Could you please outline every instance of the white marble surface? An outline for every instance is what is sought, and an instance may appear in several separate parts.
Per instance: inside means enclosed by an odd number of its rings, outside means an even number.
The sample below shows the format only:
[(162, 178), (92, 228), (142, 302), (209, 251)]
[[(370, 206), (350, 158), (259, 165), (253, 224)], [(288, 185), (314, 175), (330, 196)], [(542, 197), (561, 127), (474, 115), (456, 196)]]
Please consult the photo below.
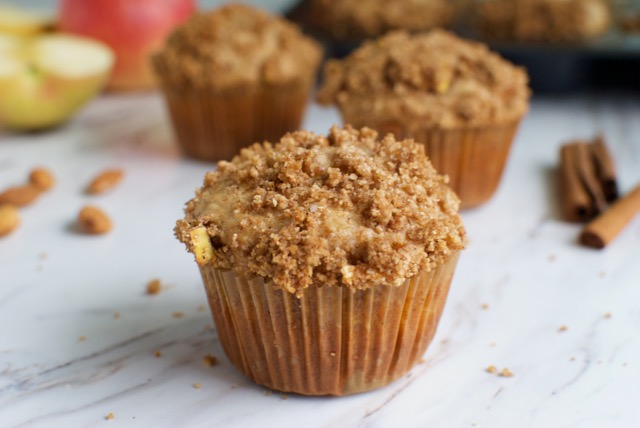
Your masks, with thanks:
[[(602, 252), (578, 247), (575, 240), (579, 227), (559, 221), (554, 171), (560, 142), (604, 130), (618, 163), (623, 191), (640, 181), (640, 99), (629, 97), (579, 97), (536, 100), (518, 136), (501, 188), (489, 204), (464, 214), (471, 241), (461, 260), (436, 338), (425, 355), (426, 361), (396, 383), (374, 392), (341, 398), (310, 398), (272, 394), (242, 377), (225, 359), (208, 312), (202, 311), (205, 297), (194, 261), (172, 235), (173, 224), (210, 165), (181, 159), (172, 142), (171, 133), (160, 98), (154, 94), (101, 97), (63, 129), (29, 135), (0, 134), (0, 187), (22, 182), (33, 166), (44, 165), (53, 170), (58, 180), (55, 189), (24, 211), (21, 229), (0, 242), (0, 427), (85, 427), (102, 426), (207, 427), (354, 427), (635, 427), (640, 423), (640, 218), (636, 219), (613, 245)], [(88, 202), (101, 206), (114, 218), (115, 230), (105, 237), (82, 237), (70, 226), (79, 208)], [(110, 165), (126, 169), (126, 179), (109, 195), (88, 198), (81, 191), (93, 174)], [(323, 133), (338, 117), (335, 111), (311, 106), (305, 127)], [(146, 281), (157, 277), (170, 287), (156, 297), (144, 295)], [(508, 367), (516, 376), (507, 379), (484, 372), (487, 366)], [(208, 369), (201, 361), (207, 353), (219, 357), (220, 364)], [(178, 310), (185, 314), (179, 320), (171, 315)], [(111, 411), (116, 419), (103, 419)]]

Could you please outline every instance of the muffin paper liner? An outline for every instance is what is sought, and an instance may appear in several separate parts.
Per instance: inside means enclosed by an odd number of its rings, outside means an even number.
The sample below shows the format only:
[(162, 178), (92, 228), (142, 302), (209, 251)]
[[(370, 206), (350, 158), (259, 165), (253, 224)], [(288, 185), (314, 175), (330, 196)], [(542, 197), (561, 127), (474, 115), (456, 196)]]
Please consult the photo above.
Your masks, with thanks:
[(186, 156), (207, 161), (213, 161), (230, 159), (239, 153), (240, 149), (257, 142), (276, 141), (288, 132), (298, 130), (307, 102), (311, 84), (307, 83), (278, 87), (262, 87), (255, 90), (240, 92), (227, 92), (199, 90), (187, 90), (179, 91), (164, 87), (165, 98), (179, 145)]
[(220, 340), (229, 359), (238, 369), (257, 383), (279, 391), (311, 395), (341, 395), (362, 392), (386, 385), (409, 371), (423, 355), (434, 334), (444, 306), (459, 254), (455, 252), (448, 261), (429, 272), (422, 272), (408, 280), (400, 287), (378, 285), (366, 290), (353, 290), (343, 287), (310, 287), (304, 290), (301, 297), (275, 288), (272, 284), (258, 277), (247, 277), (242, 272), (221, 270), (204, 266), (201, 271)]
[(512, 143), (518, 128), (520, 121), (501, 125), (463, 129), (418, 128), (409, 129), (397, 124), (356, 119), (350, 122), (346, 117), (344, 121), (358, 127), (367, 126), (377, 130), (383, 135), (390, 132), (397, 138), (411, 138), (425, 145), (427, 155), (438, 172), (449, 176), (449, 185), (461, 199), (461, 208), (471, 208), (483, 204), (493, 196), (500, 182)]

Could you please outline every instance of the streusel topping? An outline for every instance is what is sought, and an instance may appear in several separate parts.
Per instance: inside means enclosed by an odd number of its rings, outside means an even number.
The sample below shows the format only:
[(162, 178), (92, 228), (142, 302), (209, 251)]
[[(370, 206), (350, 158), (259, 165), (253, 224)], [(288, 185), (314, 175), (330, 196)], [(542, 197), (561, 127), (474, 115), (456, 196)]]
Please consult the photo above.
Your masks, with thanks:
[(337, 39), (353, 39), (378, 36), (390, 30), (404, 29), (410, 31), (422, 31), (448, 24), (453, 15), (453, 6), (450, 0), (312, 0), (313, 19), (321, 29)]
[(486, 37), (508, 41), (535, 42), (569, 42), (582, 41), (599, 36), (606, 32), (612, 24), (611, 6), (609, 0), (489, 0), (478, 5), (481, 30)]
[(403, 32), (394, 32), (374, 41), (367, 42), (345, 59), (329, 61), (325, 68), (325, 82), (318, 95), (318, 100), (325, 104), (336, 103), (346, 117), (378, 117), (383, 116), (387, 119), (402, 119), (413, 118), (428, 126), (451, 128), (462, 125), (484, 126), (517, 120), (527, 112), (529, 98), (528, 79), (525, 70), (510, 63), (491, 51), (483, 44), (461, 39), (450, 33), (442, 30), (434, 30), (428, 33), (413, 35)]
[(316, 42), (302, 34), (298, 27), (282, 18), (276, 17), (253, 7), (239, 4), (231, 4), (207, 13), (196, 14), (184, 25), (175, 30), (168, 39), (163, 50), (153, 57), (153, 63), (161, 79), (173, 87), (206, 88), (220, 90), (250, 87), (261, 82), (273, 85), (283, 85), (310, 80), (321, 59), (322, 51)]
[(423, 146), (412, 141), (396, 141), (391, 134), (380, 140), (376, 132), (366, 128), (357, 131), (348, 126), (343, 129), (334, 127), (326, 137), (303, 131), (287, 134), (277, 144), (265, 143), (246, 148), (230, 162), (220, 162), (216, 171), (206, 174), (203, 187), (197, 190), (196, 197), (187, 204), (185, 218), (176, 222), (175, 235), (197, 256), (201, 243), (194, 232), (204, 231), (212, 246), (204, 264), (221, 269), (234, 269), (271, 279), (275, 286), (296, 294), (311, 285), (344, 286), (363, 289), (382, 284), (398, 286), (421, 270), (431, 270), (464, 247), (465, 231), (458, 213), (459, 200), (446, 184), (446, 178), (437, 174), (425, 154)]

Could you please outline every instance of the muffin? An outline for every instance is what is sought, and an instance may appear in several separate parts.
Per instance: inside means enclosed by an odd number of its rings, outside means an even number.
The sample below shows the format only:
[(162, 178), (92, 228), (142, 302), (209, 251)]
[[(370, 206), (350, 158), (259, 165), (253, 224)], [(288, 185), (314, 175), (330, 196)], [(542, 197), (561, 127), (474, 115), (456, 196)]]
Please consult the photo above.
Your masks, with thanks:
[(576, 42), (585, 41), (599, 36), (605, 33), (612, 25), (612, 14), (608, 0), (488, 0), (478, 5), (479, 24), (482, 34), (489, 38), (506, 41), (550, 43), (557, 42)]
[(255, 142), (278, 138), (285, 133), (299, 128), (322, 54), (321, 49), (317, 43), (303, 35), (295, 25), (249, 6), (232, 4), (204, 14), (197, 14), (171, 34), (162, 50), (153, 57), (152, 61), (163, 90), (179, 144), (186, 155), (203, 160), (229, 159), (241, 149)]
[(310, 5), (312, 21), (319, 30), (336, 40), (358, 40), (371, 37), (379, 36), (391, 30), (403, 29), (409, 31), (424, 31), (435, 27), (447, 25), (453, 17), (454, 8), (450, 0), (312, 0)]
[(405, 374), (421, 357), (432, 338), (443, 309), (460, 250), (464, 247), (465, 233), (458, 211), (459, 200), (430, 164), (422, 146), (412, 141), (396, 141), (392, 135), (379, 140), (375, 131), (369, 129), (355, 130), (349, 127), (333, 128), (327, 137), (304, 131), (287, 134), (277, 144), (265, 143), (246, 148), (230, 162), (220, 162), (215, 172), (208, 173), (195, 198), (187, 204), (185, 218), (177, 222), (175, 234), (197, 258), (220, 340), (229, 360), (256, 383), (281, 391), (310, 395), (340, 395), (361, 392), (382, 386)]
[(450, 185), (459, 196), (463, 208), (477, 206), (490, 198), (499, 184), (510, 147), (520, 121), (527, 111), (529, 95), (526, 72), (491, 52), (482, 44), (461, 39), (443, 30), (434, 30), (427, 33), (412, 35), (405, 32), (393, 32), (377, 40), (366, 42), (344, 60), (330, 60), (325, 67), (324, 83), (318, 94), (318, 101), (326, 105), (334, 103), (340, 111), (344, 122), (357, 127), (369, 126), (383, 133), (392, 133), (399, 139), (412, 138), (425, 145), (427, 154), (438, 172), (449, 175)]

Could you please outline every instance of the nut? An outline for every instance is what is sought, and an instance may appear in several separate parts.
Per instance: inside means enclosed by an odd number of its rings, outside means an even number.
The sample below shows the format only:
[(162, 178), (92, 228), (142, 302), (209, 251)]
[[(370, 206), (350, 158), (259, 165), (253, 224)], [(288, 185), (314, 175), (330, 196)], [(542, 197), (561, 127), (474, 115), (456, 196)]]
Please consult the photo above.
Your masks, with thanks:
[(55, 180), (52, 174), (48, 169), (44, 168), (36, 168), (31, 171), (29, 178), (29, 183), (42, 191), (46, 191), (50, 189), (54, 186)]
[(94, 178), (87, 188), (85, 193), (92, 194), (96, 194), (103, 193), (114, 188), (122, 179), (124, 175), (123, 171), (120, 169), (110, 169), (102, 172)]
[(13, 186), (0, 193), (0, 204), (10, 204), (19, 207), (23, 207), (29, 205), (39, 198), (41, 191), (38, 187), (30, 184), (26, 184), (28, 185)]
[(80, 231), (87, 234), (104, 234), (110, 231), (112, 227), (112, 223), (110, 219), (100, 208), (93, 206), (85, 206), (80, 212), (77, 219), (77, 223)]
[(0, 205), (0, 236), (5, 236), (13, 232), (19, 226), (20, 222), (20, 216), (19, 211), (16, 206), (9, 204)]
[(194, 254), (199, 265), (205, 265), (213, 258), (214, 252), (210, 237), (205, 227), (199, 227), (190, 231), (190, 236)]

